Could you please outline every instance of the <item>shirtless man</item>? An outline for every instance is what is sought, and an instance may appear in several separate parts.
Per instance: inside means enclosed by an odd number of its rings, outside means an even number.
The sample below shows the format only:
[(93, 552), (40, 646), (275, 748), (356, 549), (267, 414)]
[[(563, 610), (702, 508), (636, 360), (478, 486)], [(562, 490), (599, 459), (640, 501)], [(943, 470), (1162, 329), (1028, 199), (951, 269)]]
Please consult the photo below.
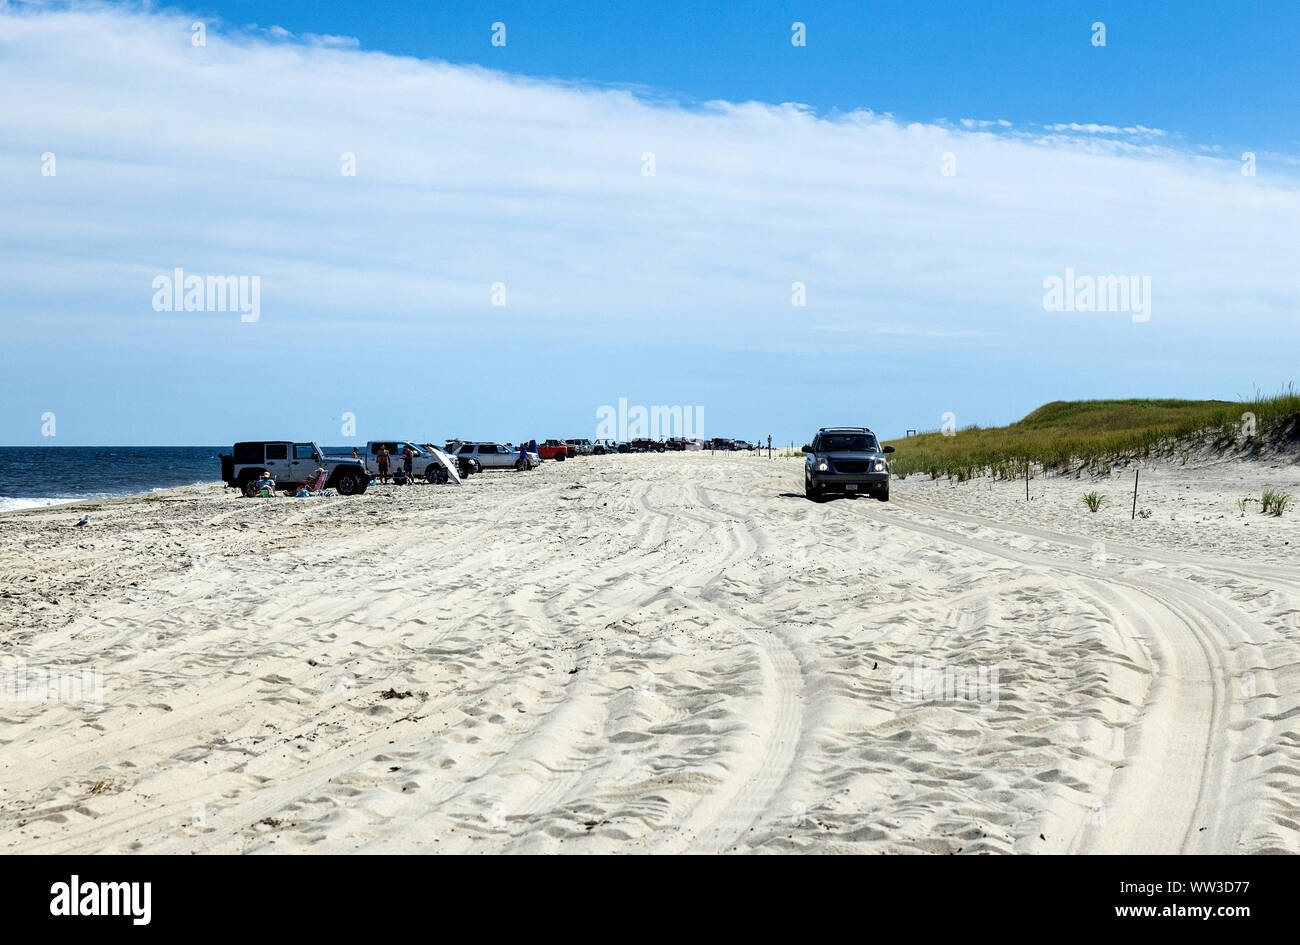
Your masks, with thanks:
[(388, 480), (389, 470), (390, 454), (386, 446), (381, 445), (376, 455), (376, 461), (378, 469), (380, 481), (386, 484)]

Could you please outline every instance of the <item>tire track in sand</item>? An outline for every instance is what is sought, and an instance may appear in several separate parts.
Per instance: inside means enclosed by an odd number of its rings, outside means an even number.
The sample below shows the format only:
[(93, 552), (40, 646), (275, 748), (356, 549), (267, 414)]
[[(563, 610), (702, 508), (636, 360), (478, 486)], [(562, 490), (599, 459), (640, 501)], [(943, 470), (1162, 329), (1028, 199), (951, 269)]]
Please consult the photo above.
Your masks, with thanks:
[[(1232, 648), (1224, 629), (1226, 602), (1206, 600), (1202, 591), (1186, 582), (1143, 574), (1140, 580), (1107, 573), (1063, 559), (954, 531), (907, 517), (908, 503), (900, 503), (893, 508), (862, 512), (868, 518), (1041, 570), (1066, 572), (1074, 589), (1085, 594), (1111, 615), (1113, 628), (1142, 641), (1157, 671), (1137, 721), (1124, 730), (1123, 763), (1106, 788), (1104, 824), (1085, 824), (1069, 845), (1072, 852), (1178, 853), (1193, 850), (1236, 851), (1239, 838), (1234, 833), (1234, 820), (1222, 814), (1231, 779), (1224, 760), (1232, 757), (1229, 726), (1225, 722), (1225, 686), (1231, 674), (1222, 654)], [(1237, 610), (1232, 624), (1244, 640), (1258, 639), (1258, 632), (1250, 633), (1251, 619)], [(998, 522), (972, 522), (998, 532)], [(944, 513), (927, 506), (926, 512), (939, 517)]]

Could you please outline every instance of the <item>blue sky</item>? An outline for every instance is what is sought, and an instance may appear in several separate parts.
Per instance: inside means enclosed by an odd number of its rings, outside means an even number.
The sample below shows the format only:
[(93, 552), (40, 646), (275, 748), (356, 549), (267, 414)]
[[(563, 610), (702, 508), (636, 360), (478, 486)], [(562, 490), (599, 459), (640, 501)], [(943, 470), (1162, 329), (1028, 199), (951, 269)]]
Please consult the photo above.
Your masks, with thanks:
[[(850, 2), (651, 2), (616, 5), (599, 2), (429, 2), (393, 0), (377, 8), (368, 4), (299, 2), (229, 2), (205, 8), (234, 22), (353, 37), (365, 48), (501, 69), (525, 75), (642, 86), (649, 92), (689, 100), (801, 102), (822, 110), (870, 109), (917, 121), (969, 117), (1004, 118), (1017, 123), (1068, 121), (1167, 127), (1200, 144), (1295, 150), (1300, 134), (1300, 96), (1296, 95), (1296, 42), (1300, 32), (1300, 5), (1283, 0), (1240, 7), (1218, 0), (1145, 0), (1126, 3), (1089, 0), (934, 0), (916, 3)], [(791, 22), (805, 22), (809, 44), (796, 55), (789, 42)], [(1108, 26), (1104, 52), (1090, 45), (1090, 25), (1099, 20)], [(490, 23), (507, 23), (507, 45), (489, 46)]]
[[(886, 435), (938, 427), (947, 411), (962, 425), (1009, 422), (1048, 400), (1116, 396), (1237, 397), (1295, 382), (1300, 203), (1295, 4), (1256, 4), (1247, 13), (1211, 3), (825, 4), (698, 4), (392, 3), (231, 3), (194, 6), (0, 5), (0, 182), (0, 279), (6, 286), (0, 442), (11, 444), (218, 444), (262, 436), (295, 436), (341, 445), (344, 414), (356, 415), (357, 437), (592, 437), (601, 405), (703, 405), (706, 434), (800, 441), (823, 423), (867, 423)], [(228, 312), (156, 312), (152, 280), (179, 267), (190, 273), (259, 277), (262, 307), (255, 323)], [(1152, 317), (1043, 310), (1043, 279), (1067, 272), (1151, 277)], [(807, 47), (791, 46), (791, 22), (807, 24)], [(1092, 22), (1106, 23), (1106, 47), (1091, 44)], [(490, 44), (495, 21), (506, 23), (506, 46)], [(192, 45), (192, 22), (205, 23), (207, 45)], [(494, 284), (505, 286), (506, 306), (489, 303)], [(807, 305), (791, 305), (794, 283), (805, 286)], [(344, 154), (355, 155), (356, 176), (340, 173)], [(1241, 174), (1245, 151), (1255, 155), (1256, 175)], [(57, 174), (41, 174), (45, 153), (56, 156)], [(41, 436), (52, 412), (58, 435)]]

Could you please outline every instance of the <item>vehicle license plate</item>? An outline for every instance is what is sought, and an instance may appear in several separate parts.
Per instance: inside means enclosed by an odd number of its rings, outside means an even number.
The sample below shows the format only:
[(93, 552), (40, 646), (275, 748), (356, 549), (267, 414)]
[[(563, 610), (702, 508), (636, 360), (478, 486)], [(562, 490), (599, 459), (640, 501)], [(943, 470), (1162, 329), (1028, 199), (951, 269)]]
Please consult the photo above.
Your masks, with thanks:
[(857, 484), (845, 484), (846, 491), (857, 491)]

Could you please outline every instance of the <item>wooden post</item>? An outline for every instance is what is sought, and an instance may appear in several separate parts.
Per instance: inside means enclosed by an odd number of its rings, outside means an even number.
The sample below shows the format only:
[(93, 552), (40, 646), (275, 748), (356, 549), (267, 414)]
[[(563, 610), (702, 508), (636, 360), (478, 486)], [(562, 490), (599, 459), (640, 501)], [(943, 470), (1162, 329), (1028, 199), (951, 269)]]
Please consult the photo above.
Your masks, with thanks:
[(1030, 501), (1030, 489), (1029, 485), (1030, 471), (1030, 460), (1026, 459), (1026, 473), (1025, 477), (1026, 491), (1026, 500)]
[(1133, 505), (1131, 517), (1131, 520), (1135, 520), (1136, 512), (1136, 506), (1138, 491), (1138, 482), (1140, 471), (1140, 469), (1135, 469), (1135, 479), (1134, 490)]

